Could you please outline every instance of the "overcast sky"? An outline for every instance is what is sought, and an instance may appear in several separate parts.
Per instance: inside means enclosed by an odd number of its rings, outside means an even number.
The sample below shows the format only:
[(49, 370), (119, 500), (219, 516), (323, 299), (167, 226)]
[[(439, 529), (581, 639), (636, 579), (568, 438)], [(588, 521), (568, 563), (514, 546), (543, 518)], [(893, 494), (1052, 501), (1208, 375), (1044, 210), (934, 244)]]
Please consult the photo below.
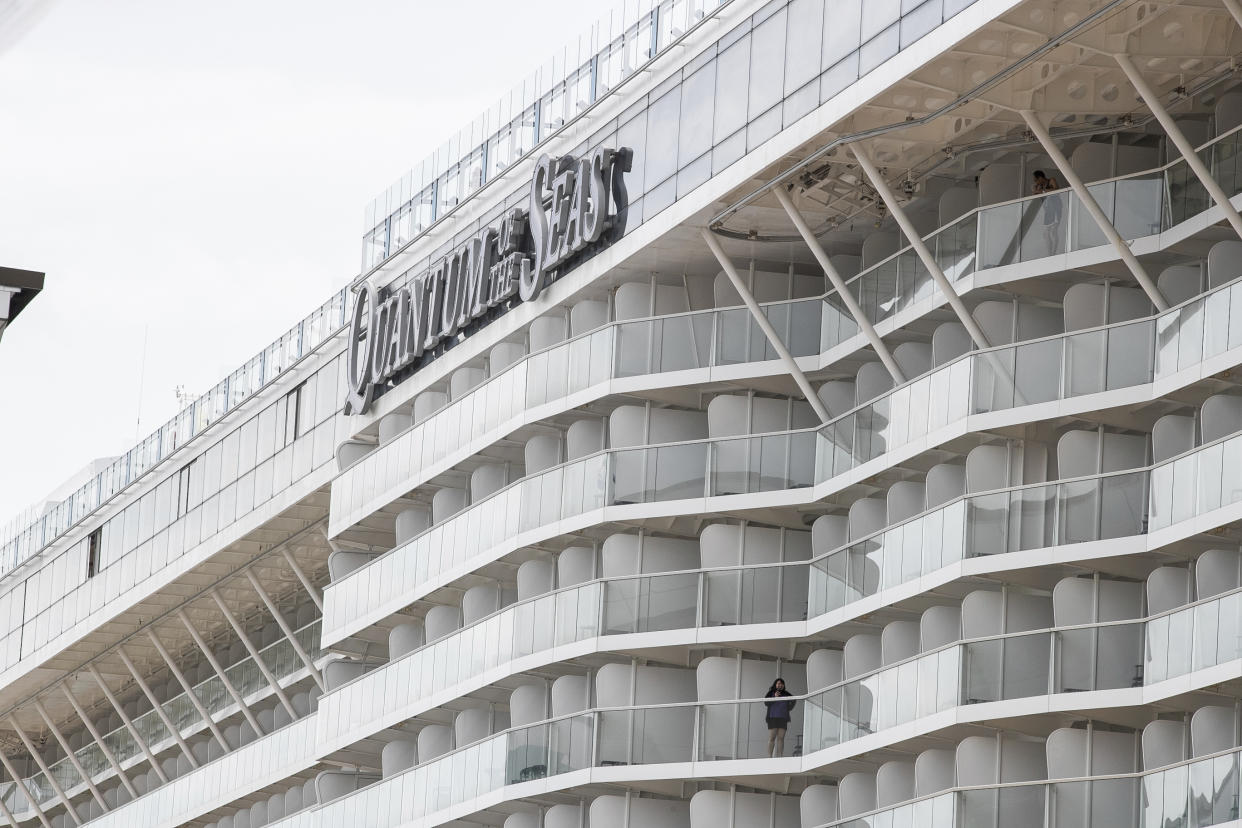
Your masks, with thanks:
[(0, 522), (42, 498), (93, 458), (125, 452), (176, 412), (176, 385), (202, 394), (359, 272), (363, 209), (367, 202), (613, 6), (596, 0), (356, 0), (108, 0), (58, 0), (30, 31), (0, 54), (0, 265), (47, 272), (46, 289), (0, 340)]

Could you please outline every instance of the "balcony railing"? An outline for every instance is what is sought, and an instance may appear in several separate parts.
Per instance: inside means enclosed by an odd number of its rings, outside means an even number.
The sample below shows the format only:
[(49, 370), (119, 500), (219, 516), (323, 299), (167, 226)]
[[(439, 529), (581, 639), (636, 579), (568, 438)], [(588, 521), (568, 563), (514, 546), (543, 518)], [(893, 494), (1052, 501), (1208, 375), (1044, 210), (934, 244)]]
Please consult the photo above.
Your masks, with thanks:
[[(609, 506), (797, 489), (819, 485), (897, 450), (915, 445), (975, 415), (1151, 384), (1161, 364), (1183, 367), (1182, 352), (1214, 357), (1232, 347), (1234, 328), (1242, 345), (1242, 282), (1238, 280), (1158, 316), (969, 353), (844, 414), (819, 429), (603, 451), (524, 478), (421, 533), (412, 540), (329, 585), (325, 622), (329, 631), (339, 630), (362, 613), (419, 589), (434, 576), (442, 577), (525, 533), (554, 527), (557, 522)], [(1142, 483), (1133, 479), (1106, 482), (1107, 497), (1120, 497), (1136, 518), (1143, 509), (1132, 501), (1136, 491), (1142, 500)], [(1233, 481), (1238, 464), (1218, 466), (1218, 501), (1242, 494), (1242, 481)], [(1165, 525), (1174, 509), (1163, 500), (1152, 502), (1153, 529)], [(1079, 530), (1069, 519), (1054, 535), (1040, 534), (1042, 546), (1055, 536), (1069, 542)], [(1070, 491), (1023, 492), (1032, 503)], [(1177, 460), (1176, 475), (1185, 475), (1188, 464), (1199, 462), (1197, 454)], [(1163, 463), (1156, 479), (1162, 493), (1172, 492)], [(1242, 447), (1242, 442), (1209, 450), (1222, 453)], [(1175, 492), (1180, 499), (1197, 490), (1181, 486)]]
[[(284, 638), (258, 651), (265, 665), (279, 682), (306, 668), (292, 643)], [(270, 685), (252, 657), (248, 656), (225, 669), (225, 674), (241, 696), (245, 698), (268, 689)], [(173, 744), (173, 738), (157, 712), (151, 710), (130, 718), (142, 739), (156, 754)], [(212, 717), (234, 707), (235, 703), (219, 676), (212, 676), (191, 688), (200, 702)], [(206, 725), (188, 696), (183, 692), (160, 705), (183, 736)], [(140, 759), (145, 755), (128, 727), (122, 725), (102, 735), (104, 743), (123, 766), (131, 760)], [(75, 751), (75, 756), (84, 769), (95, 779), (112, 773), (112, 766), (98, 745), (93, 742)], [(71, 795), (86, 784), (67, 757), (48, 766), (61, 788)], [(316, 620), (294, 632), (299, 644), (314, 659), (321, 658), (320, 641), (321, 622)], [(9, 781), (0, 784), (0, 795), (15, 815), (32, 810), (22, 788)], [(41, 806), (57, 800), (57, 795), (43, 773), (39, 772), (23, 780), (25, 789), (32, 791)]]
[[(774, 758), (769, 743), (764, 698), (595, 709), (505, 731), (426, 762), (320, 808), (316, 817), (328, 825), (347, 825), (351, 814), (380, 814), (377, 824), (398, 824), (429, 815), (505, 787), (595, 767)], [(793, 697), (795, 704), (781, 757), (800, 757), (960, 706), (1065, 693), (1141, 686), (1145, 646), (1142, 621), (1125, 621), (1016, 633), (957, 642), (806, 695)], [(1229, 601), (1237, 607), (1242, 591), (1206, 601), (1203, 606)], [(1181, 647), (1189, 648), (1195, 631), (1186, 626)], [(1235, 630), (1234, 650), (1225, 654), (1229, 661), (1240, 657)]]

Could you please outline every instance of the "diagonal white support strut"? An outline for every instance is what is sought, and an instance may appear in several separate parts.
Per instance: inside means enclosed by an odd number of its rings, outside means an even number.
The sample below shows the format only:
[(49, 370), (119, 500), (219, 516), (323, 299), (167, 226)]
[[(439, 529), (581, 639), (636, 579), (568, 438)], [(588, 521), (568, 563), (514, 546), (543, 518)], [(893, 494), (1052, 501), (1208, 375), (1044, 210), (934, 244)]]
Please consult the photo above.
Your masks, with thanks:
[(1242, 240), (1242, 217), (1184, 134), (1160, 100), (1157, 94), (1126, 55), (1116, 54), (1114, 58), (1162, 127), (1183, 158), (1220, 209), (1238, 237)]
[(1034, 111), (1022, 109), (1021, 114), (1032, 132), (1104, 235), (1110, 242), (1128, 269), (1142, 287), (1158, 311), (1165, 311), (1170, 306), (1126, 242), (1120, 235), (1081, 179), (1074, 170)]
[(770, 323), (742, 278), (714, 235), (706, 228), (702, 228), (701, 233), (705, 242), (719, 263), (753, 317), (784, 364), (806, 399), (823, 424), (829, 423), (832, 418), (813, 387)]
[(859, 327), (891, 375), (895, 385), (901, 385), (907, 380), (891, 353), (836, 269), (832, 264), (828, 255), (782, 186), (777, 186), (772, 191), (787, 213), (801, 236)]

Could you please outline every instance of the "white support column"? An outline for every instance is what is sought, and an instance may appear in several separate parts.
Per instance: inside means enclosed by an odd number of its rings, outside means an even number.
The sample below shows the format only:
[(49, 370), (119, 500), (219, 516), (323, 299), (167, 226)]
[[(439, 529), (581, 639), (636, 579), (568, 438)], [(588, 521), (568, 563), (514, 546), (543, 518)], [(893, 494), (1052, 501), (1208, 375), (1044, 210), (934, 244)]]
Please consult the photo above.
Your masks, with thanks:
[(213, 587), (209, 592), (212, 597), (259, 669), (290, 716), (296, 719), (298, 715), (289, 698), (262, 659), (258, 650), (251, 641), (245, 630), (229, 608), (217, 589)]
[(184, 675), (152, 628), (148, 628), (147, 633), (149, 638), (161, 657), (216, 740), (226, 753), (231, 750), (210, 713), (197, 696), (191, 684)]
[(832, 284), (842, 301), (892, 377), (895, 385), (902, 385), (906, 379), (887, 346), (883, 341), (836, 269), (832, 264), (828, 255), (796, 208), (792, 200), (782, 186), (777, 186), (772, 191), (787, 213), (826, 276)]
[(1101, 231), (1110, 242), (1126, 266), (1142, 287), (1158, 311), (1165, 311), (1169, 307), (1167, 302), (1130, 248), (1128, 244), (1119, 234), (1083, 181), (1076, 173), (1035, 112), (1022, 109), (1021, 114), (1029, 128), (1077, 196), (1079, 201), (1090, 214)]
[(60, 688), (84, 726), (108, 761), (115, 774), (120, 780), (132, 797), (137, 798), (139, 794), (137, 790), (123, 770), (115, 755), (104, 741), (103, 736), (99, 732), (67, 685), (62, 683)]
[(1236, 0), (1222, 0), (1224, 6), (1234, 18), (1237, 23), (1242, 27), (1242, 5)]
[(213, 653), (207, 643), (196, 629), (183, 609), (178, 609), (177, 615), (229, 694), (257, 736), (265, 735), (256, 718), (240, 693), (229, 679), (225, 670)]
[(122, 647), (118, 646), (117, 653), (138, 686), (151, 704), (152, 708), (193, 768), (199, 768), (199, 763), (193, 755), (188, 744), (182, 736), (178, 727), (171, 720), (158, 699)]
[(1130, 59), (1125, 54), (1118, 54), (1113, 57), (1121, 68), (1196, 176), (1220, 209), (1238, 237), (1242, 240), (1242, 217), (1199, 156), (1191, 142), (1187, 139), (1157, 95)]
[[(0, 749), (0, 763), (18, 788), (24, 792), (38, 819), (45, 828), (51, 828), (51, 824), (23, 777), (19, 775), (8, 756)], [(15, 820), (12, 825), (16, 826), (18, 824)]]
[(133, 722), (123, 709), (95, 665), (91, 664), (87, 668), (116, 713), (126, 727), (160, 780), (166, 784), (169, 779), (145, 739), (141, 736)]
[(707, 245), (739, 294), (753, 317), (788, 370), (809, 404), (824, 424), (829, 423), (832, 418), (813, 387), (764, 314), (750, 291), (714, 235), (708, 228), (702, 228), (701, 233)]
[(109, 810), (101, 792), (90, 775), (83, 766), (61, 731), (55, 724), (42, 703), (37, 699), (33, 699), (33, 705), (39, 714), (48, 730), (52, 734), (70, 762), (89, 789), (97, 802), (105, 811)]
[[(0, 811), (7, 821), (9, 826), (16, 828), (20, 825), (18, 821), (2, 798), (4, 797), (0, 797)], [(0, 326), (0, 334), (3, 334), (3, 326)]]
[(967, 308), (920, 235), (897, 201), (895, 196), (874, 165), (859, 146), (851, 144), (851, 151), (868, 179), (883, 201), (917, 255), (941, 291), (960, 322), (965, 327), (977, 349), (988, 349), (990, 345), (984, 333)]
[(14, 715), (10, 714), (7, 721), (43, 774), (45, 779), (52, 789), (70, 817), (76, 825), (81, 825), (82, 822), (68, 797), (46, 763), (33, 744), (21, 728)]
[(310, 580), (287, 547), (282, 546), (280, 551), (293, 572), (321, 613), (323, 612), (323, 600), (321, 591)]
[(248, 568), (243, 572), (251, 585), (265, 605), (302, 662), (309, 672), (322, 692), (327, 690), (321, 673), (310, 656), (296, 638), (295, 632), (275, 603), (264, 589), (252, 570)]

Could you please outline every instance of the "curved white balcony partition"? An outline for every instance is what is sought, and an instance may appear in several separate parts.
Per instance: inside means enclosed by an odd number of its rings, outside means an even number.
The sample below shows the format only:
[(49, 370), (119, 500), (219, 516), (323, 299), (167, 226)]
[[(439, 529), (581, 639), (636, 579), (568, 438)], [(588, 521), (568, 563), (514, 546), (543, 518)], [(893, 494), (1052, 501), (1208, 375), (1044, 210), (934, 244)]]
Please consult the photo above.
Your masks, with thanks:
[(931, 795), (950, 788), (955, 784), (955, 749), (933, 748), (920, 752), (914, 761), (914, 778), (915, 796), (920, 797)]
[(468, 492), (464, 489), (447, 487), (437, 490), (432, 497), (432, 524), (438, 524), (460, 511), (468, 504)]
[(516, 576), (517, 601), (523, 601), (555, 590), (556, 567), (552, 560), (544, 558), (538, 558), (523, 562), (518, 568)]
[(398, 513), (395, 519), (394, 528), (395, 542), (397, 546), (401, 546), (428, 529), (432, 524), (431, 510), (425, 507), (419, 506), (405, 509)]
[(922, 613), (919, 623), (919, 651), (929, 652), (961, 639), (961, 611), (959, 606), (942, 605), (930, 607)]
[(882, 649), (880, 636), (867, 634), (857, 634), (852, 636), (845, 642), (843, 650), (843, 678), (847, 680), (863, 674), (878, 670), (882, 664)]
[(464, 366), (452, 372), (449, 378), (449, 394), (450, 400), (459, 400), (476, 387), (486, 380), (487, 376), (483, 368), (474, 366)]
[(462, 596), (461, 608), (462, 620), (463, 625), (471, 625), (511, 603), (512, 595), (506, 595), (500, 586), (495, 584), (486, 584), (469, 587)]
[(417, 755), (423, 763), (448, 753), (452, 748), (452, 741), (453, 733), (451, 728), (445, 725), (434, 724), (424, 726), (419, 732), (417, 738)]
[(1220, 96), (1213, 111), (1216, 135), (1222, 135), (1242, 124), (1242, 91), (1230, 91)]
[(1217, 394), (1206, 399), (1200, 407), (1200, 427), (1202, 443), (1206, 444), (1242, 430), (1242, 397), (1225, 394)]
[(1175, 265), (1164, 268), (1157, 278), (1157, 287), (1171, 307), (1187, 301), (1201, 293), (1204, 279), (1204, 263), (1185, 265)]
[(814, 692), (839, 683), (844, 680), (844, 655), (842, 650), (817, 649), (809, 655), (806, 664), (808, 691)]
[(820, 385), (816, 392), (818, 397), (832, 417), (841, 417), (855, 406), (856, 390), (854, 380), (830, 380)]
[(946, 322), (937, 326), (932, 335), (932, 360), (933, 366), (938, 367), (946, 364), (970, 352), (973, 348), (974, 344), (964, 325), (959, 322)]
[(939, 226), (945, 226), (979, 206), (979, 193), (976, 188), (967, 186), (956, 186), (946, 189), (940, 196), (937, 204), (938, 222)]
[(488, 463), (480, 466), (471, 472), (470, 479), (470, 502), (475, 503), (480, 501), (503, 488), (510, 482), (510, 469), (504, 464)]
[(1190, 759), (1228, 750), (1236, 746), (1237, 722), (1234, 708), (1223, 706), (1206, 706), (1198, 709), (1190, 717)]
[(1147, 611), (1149, 615), (1160, 614), (1184, 605), (1192, 600), (1190, 571), (1186, 568), (1166, 566), (1157, 568), (1150, 573), (1146, 581)]
[(571, 546), (561, 551), (557, 557), (557, 573), (558, 585), (562, 588), (579, 584), (594, 579), (597, 571), (595, 550), (589, 547), (577, 546)]
[(396, 739), (386, 744), (381, 751), (381, 761), (382, 777), (388, 778), (417, 764), (417, 748), (415, 740)]
[(924, 509), (932, 509), (942, 505), (966, 493), (966, 465), (957, 463), (943, 463), (930, 467), (924, 481), (925, 500)]
[[(357, 678), (366, 672), (366, 664), (346, 659), (337, 659), (326, 664), (322, 670), (325, 685), (328, 692)], [(239, 732), (239, 741), (243, 743), (248, 741), (245, 734), (249, 732), (249, 741), (255, 737), (248, 723), (243, 723)]]
[(398, 658), (424, 646), (426, 639), (425, 629), (421, 622), (411, 621), (396, 625), (390, 631), (388, 636), (389, 660)]
[[(709, 624), (757, 623), (799, 616), (805, 614), (808, 573), (801, 567), (774, 567), (745, 571), (706, 572), (704, 619)], [(749, 566), (810, 560), (812, 540), (810, 532), (756, 526), (718, 523), (709, 525), (700, 533), (699, 544), (701, 563), (703, 568)]]
[(525, 343), (502, 341), (491, 348), (488, 353), (488, 376), (496, 376), (512, 365), (518, 363), (527, 353)]
[(1188, 758), (1186, 754), (1187, 727), (1184, 722), (1171, 720), (1156, 720), (1143, 727), (1141, 738), (1141, 751), (1144, 771), (1183, 761)]
[(375, 447), (372, 443), (359, 440), (346, 440), (337, 447), (336, 456), (338, 472), (352, 465), (373, 451)]
[[(777, 677), (783, 679), (789, 692), (796, 696), (806, 694), (806, 666), (802, 664), (761, 661), (757, 659), (712, 656), (703, 659), (694, 670), (698, 701), (705, 702), (763, 698)], [(766, 706), (760, 702), (748, 705), (707, 705), (703, 707), (700, 728), (704, 756), (718, 758), (768, 756), (768, 730), (766, 724)], [(798, 703), (793, 709), (788, 731), (792, 734), (800, 732), (805, 704)], [(789, 756), (795, 747), (792, 735), (785, 743), (783, 755)]]
[(649, 535), (627, 534), (616, 534), (608, 537), (602, 545), (601, 554), (602, 577), (609, 578), (627, 575), (695, 569), (700, 567), (699, 543), (695, 540), (657, 537)]
[(812, 545), (813, 555), (817, 557), (823, 555), (844, 545), (849, 542), (848, 516), (835, 514), (819, 516), (812, 524)]
[(511, 723), (513, 727), (523, 727), (549, 718), (548, 693), (548, 686), (544, 683), (529, 683), (520, 685), (510, 692), (509, 702)]
[(785, 398), (772, 398), (741, 394), (722, 394), (713, 398), (707, 405), (707, 435), (712, 438), (764, 433), (811, 427), (820, 423), (807, 402)]
[(539, 813), (521, 812), (508, 815), (503, 824), (502, 828), (541, 828)]
[(838, 818), (838, 789), (837, 785), (813, 784), (807, 786), (799, 797), (800, 823), (802, 828), (817, 828)]
[(920, 626), (918, 621), (893, 621), (884, 626), (880, 634), (881, 650), (881, 666), (886, 666), (912, 657), (920, 653)]
[(877, 808), (884, 808), (915, 798), (915, 767), (912, 761), (894, 760), (885, 763), (878, 768), (875, 775), (875, 795)]
[(1195, 599), (1201, 600), (1233, 590), (1242, 585), (1242, 555), (1236, 550), (1212, 549), (1203, 553), (1196, 559), (1195, 570)]
[(653, 285), (648, 282), (628, 282), (617, 286), (614, 296), (615, 317), (617, 321), (684, 313), (690, 310), (689, 302), (684, 285), (669, 285), (659, 284)]
[(879, 361), (866, 363), (860, 367), (856, 374), (854, 383), (855, 389), (855, 396), (854, 405), (857, 406), (870, 401), (890, 390), (894, 387), (893, 377)]
[(1149, 316), (1152, 312), (1152, 306), (1149, 298), (1141, 289), (1124, 287), (1114, 284), (1105, 285), (1088, 283), (1079, 283), (1068, 288), (1063, 298), (1062, 327), (1064, 331), (1069, 332), (1129, 321)]
[(559, 677), (551, 684), (551, 717), (560, 717), (587, 710), (591, 705), (591, 683), (589, 678), (585, 676), (568, 675)]
[(706, 790), (697, 792), (690, 800), (690, 824), (692, 828), (799, 828), (801, 821), (798, 797), (772, 794)]
[(411, 426), (413, 421), (411, 414), (404, 411), (396, 411), (385, 416), (380, 419), (377, 427), (378, 431), (378, 437), (380, 445), (384, 445), (388, 443), (399, 434)]
[(546, 434), (540, 434), (532, 437), (526, 441), (524, 448), (524, 463), (526, 476), (532, 475), (564, 462), (564, 443), (560, 435)]
[(1242, 241), (1230, 240), (1216, 242), (1209, 250), (1207, 261), (1208, 289), (1215, 288), (1232, 281), (1242, 275)]
[(985, 206), (1019, 198), (1025, 194), (1026, 182), (1021, 178), (1019, 165), (1012, 163), (991, 163), (980, 172), (977, 181), (980, 205)]
[(1159, 164), (1159, 156), (1156, 147), (1086, 141), (1078, 145), (1070, 155), (1071, 167), (1086, 181), (1096, 181), (1123, 175), (1128, 175), (1153, 168)]
[[(974, 648), (966, 668), (966, 685), (969, 689), (969, 702), (993, 701), (1022, 694), (1021, 687), (1046, 685), (1047, 668), (1051, 641), (1047, 635), (1040, 634), (1006, 639), (995, 645)], [(977, 590), (965, 595), (961, 605), (962, 636), (967, 639), (1049, 628), (1052, 622), (1052, 603), (1050, 599), (1013, 592)]]
[(887, 524), (887, 498), (879, 496), (858, 499), (851, 504), (849, 510), (849, 540), (853, 541), (870, 535), (883, 529)]
[(925, 510), (926, 496), (925, 486), (923, 482), (915, 481), (898, 481), (888, 488), (886, 499), (886, 511), (888, 524), (903, 522)]
[[(1134, 654), (1141, 652), (1142, 630), (1139, 625), (1119, 625), (1090, 630), (1068, 630), (1059, 637), (1060, 686), (1070, 690), (1104, 686), (1117, 687), (1142, 682), (1142, 665), (1135, 663)], [(1068, 577), (1057, 582), (1052, 592), (1053, 624), (1059, 627), (1135, 619), (1142, 616), (1142, 584), (1104, 579), (1097, 581), (1090, 578)]]
[(1059, 334), (1063, 332), (1061, 308), (1036, 305), (1025, 302), (988, 300), (980, 303), (972, 312), (972, 316), (983, 331), (990, 346), (1005, 345)]
[(614, 448), (642, 445), (708, 439), (708, 422), (706, 412), (661, 408), (647, 408), (643, 406), (624, 405), (614, 410), (608, 420), (608, 435), (609, 445)]
[(425, 626), (427, 641), (434, 642), (461, 628), (462, 622), (461, 607), (444, 605), (437, 605), (428, 610), (425, 617)]
[(568, 333), (568, 317), (562, 309), (554, 309), (544, 313), (530, 323), (528, 331), (529, 352), (534, 353), (566, 340)]
[(345, 548), (336, 542), (329, 542), (332, 550), (328, 558), (328, 565), (330, 580), (335, 581), (358, 569), (368, 565), (379, 553)]
[[(314, 779), (316, 793), (315, 798), (317, 803), (326, 803), (356, 791), (377, 780), (377, 776), (373, 774), (366, 774), (350, 771), (322, 771)], [(234, 817), (234, 825), (238, 826), (237, 817), (244, 812), (239, 811)]]
[[(776, 302), (792, 299), (805, 298), (821, 294), (824, 290), (824, 281), (822, 277), (799, 274), (791, 274), (787, 271), (756, 271), (752, 278), (748, 268), (739, 272), (756, 301), (761, 303)], [(739, 306), (743, 304), (741, 297), (726, 274), (722, 270), (713, 278), (713, 304), (718, 308)], [(841, 256), (830, 256), (830, 261), (839, 268), (844, 278), (848, 278), (859, 270), (857, 257)]]
[(870, 772), (856, 772), (847, 774), (841, 778), (838, 785), (839, 807), (840, 818), (844, 819), (875, 810), (877, 806), (876, 775)]
[(933, 368), (932, 348), (930, 344), (915, 342), (905, 342), (898, 345), (893, 351), (893, 357), (906, 378), (910, 379), (926, 373)]
[[(962, 787), (996, 785), (1005, 783), (1041, 780), (1047, 778), (1047, 765), (1044, 742), (1007, 733), (1000, 733), (995, 736), (971, 736), (962, 740), (956, 748), (956, 784)], [(1002, 823), (1008, 828), (1038, 828), (1043, 825), (1043, 787), (1013, 788), (1004, 800), (1006, 818)]]
[(446, 392), (437, 390), (426, 390), (415, 396), (413, 403), (413, 423), (421, 423), (434, 413), (449, 403), (449, 396)]
[(691, 828), (690, 805), (689, 801), (644, 798), (604, 795), (596, 798), (590, 805), (589, 814), (590, 828)]
[(1153, 426), (1152, 433), (1152, 457), (1154, 463), (1161, 463), (1194, 448), (1196, 444), (1195, 439), (1195, 418), (1191, 416), (1169, 414), (1159, 418)]
[(866, 269), (897, 252), (900, 242), (898, 235), (891, 232), (874, 232), (867, 235), (862, 244), (861, 248), (860, 265), (861, 269)]
[(571, 307), (569, 314), (570, 337), (574, 337), (600, 327), (608, 322), (608, 306), (607, 302), (596, 300), (585, 300), (577, 303)]
[(572, 461), (601, 450), (607, 447), (607, 437), (608, 433), (605, 419), (600, 418), (587, 418), (572, 422), (566, 432), (566, 460)]
[(587, 828), (586, 818), (588, 813), (585, 803), (581, 805), (558, 804), (551, 807), (544, 813), (543, 828)]
[(494, 713), (490, 708), (474, 707), (460, 711), (454, 719), (454, 744), (459, 747), (471, 744), (485, 738), (495, 732), (504, 730), (508, 728), (508, 716), (501, 713)]
[[(603, 764), (624, 764), (629, 763), (633, 745), (641, 745), (641, 761), (645, 763), (676, 761), (685, 755), (685, 746), (694, 742), (695, 709), (688, 706), (649, 710), (639, 713), (632, 711), (605, 711), (597, 719), (597, 762)], [(642, 705), (687, 703), (696, 701), (695, 672), (688, 669), (631, 664), (605, 664), (595, 674), (595, 703), (600, 708)]]
[[(1093, 775), (1131, 774), (1138, 771), (1138, 734), (1119, 733), (1097, 730), (1089, 731), (1079, 728), (1060, 728), (1049, 734), (1045, 746), (1047, 768), (1054, 778), (1069, 778)], [(1136, 812), (1137, 780), (1124, 778), (1089, 786), (1073, 784), (1058, 785), (1051, 804), (1055, 811), (1053, 824), (1088, 824), (1095, 828), (1129, 828), (1142, 822)]]

